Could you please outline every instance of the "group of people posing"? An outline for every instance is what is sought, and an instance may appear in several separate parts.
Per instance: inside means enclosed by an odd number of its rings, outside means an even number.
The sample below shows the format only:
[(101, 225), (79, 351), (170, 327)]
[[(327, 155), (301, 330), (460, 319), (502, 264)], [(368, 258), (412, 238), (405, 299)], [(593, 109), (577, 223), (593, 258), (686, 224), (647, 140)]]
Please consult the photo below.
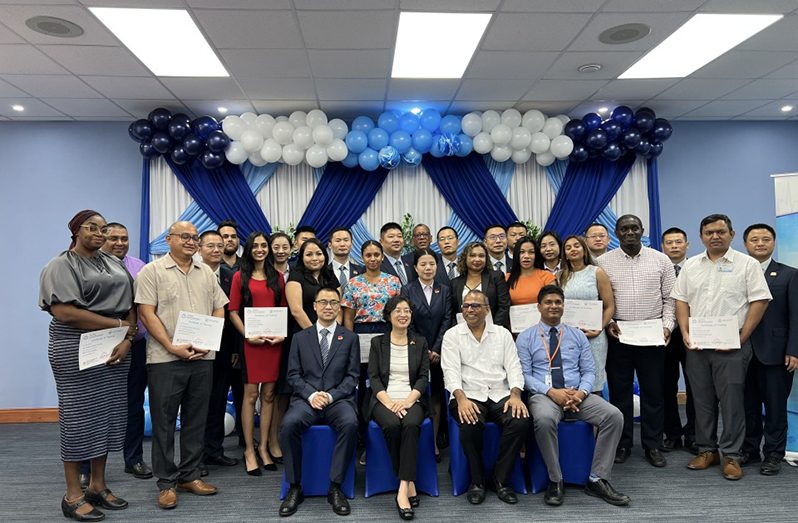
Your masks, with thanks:
[[(696, 454), (687, 467), (697, 471), (720, 464), (723, 478), (740, 480), (743, 464), (759, 462), (762, 475), (778, 474), (786, 447), (787, 401), (798, 360), (798, 271), (772, 260), (776, 232), (767, 224), (754, 224), (743, 232), (747, 255), (730, 248), (735, 232), (727, 215), (712, 214), (701, 221), (699, 229), (705, 252), (687, 260), (687, 233), (674, 227), (664, 232), (660, 252), (642, 245), (643, 224), (635, 215), (620, 216), (614, 229), (621, 247), (608, 252), (609, 232), (600, 223), (563, 240), (548, 230), (533, 240), (523, 223), (487, 226), (483, 240), (459, 248), (457, 231), (445, 226), (437, 232), (438, 253), (430, 248), (434, 237), (426, 225), (415, 226), (409, 254), (399, 224), (386, 223), (378, 239), (361, 245), (362, 266), (351, 261), (352, 237), (346, 228), (333, 229), (325, 245), (310, 227), (299, 227), (293, 239), (283, 233), (251, 232), (240, 251), (236, 223), (228, 221), (200, 234), (190, 222), (173, 223), (166, 238), (170, 253), (148, 264), (128, 256), (127, 228), (87, 209), (68, 222), (73, 244), (42, 271), (39, 304), (51, 314), (49, 356), (58, 391), (61, 445), (67, 488), (61, 504), (64, 515), (83, 522), (104, 519), (103, 511), (128, 507), (104, 482), (107, 452), (124, 450), (125, 471), (139, 478), (157, 477), (159, 507), (170, 510), (178, 505), (177, 491), (212, 496), (218, 488), (203, 480), (211, 466), (237, 466), (240, 460), (224, 455), (224, 420), (228, 391), (233, 390), (244, 471), (255, 476), (283, 465), (289, 487), (278, 514), (294, 515), (302, 501), (302, 434), (313, 424), (326, 423), (336, 432), (327, 499), (336, 515), (351, 513), (342, 485), (353, 455), (362, 445), (369, 420), (381, 426), (399, 485), (394, 504), (402, 520), (412, 519), (420, 501), (415, 485), (418, 441), (423, 420), (432, 418), (437, 462), (447, 442), (447, 419), (459, 426), (458, 444), (468, 460), (471, 480), (466, 497), (471, 504), (483, 503), (489, 486), (504, 503), (518, 503), (509, 478), (516, 460), (532, 435), (549, 472), (545, 504), (562, 505), (565, 492), (559, 464), (558, 425), (562, 420), (581, 420), (596, 426), (596, 446), (585, 492), (618, 506), (631, 500), (610, 485), (612, 465), (626, 462), (633, 446), (633, 389), (636, 375), (640, 393), (640, 441), (645, 459), (655, 468), (668, 465), (664, 454), (682, 447)], [(184, 311), (226, 319), (219, 352), (171, 343), (179, 316)], [(737, 317), (740, 349), (695, 347), (690, 340), (690, 317)], [(127, 326), (127, 335), (103, 365), (78, 371), (78, 345), (83, 332)], [(288, 307), (288, 337), (244, 337), (247, 307)], [(568, 300), (601, 300), (602, 329), (578, 329), (561, 321)], [(622, 344), (619, 321), (661, 320), (664, 344), (648, 346)], [(486, 421), (501, 426), (498, 458), (489, 476), (482, 467), (482, 442)], [(511, 306), (536, 304), (541, 320), (518, 334), (511, 333)], [(152, 428), (152, 469), (142, 459), (144, 386), (148, 387)], [(680, 365), (687, 383), (687, 423), (682, 426), (677, 399)], [(180, 462), (174, 460), (174, 428), (181, 413)], [(259, 434), (253, 434), (258, 401)]]

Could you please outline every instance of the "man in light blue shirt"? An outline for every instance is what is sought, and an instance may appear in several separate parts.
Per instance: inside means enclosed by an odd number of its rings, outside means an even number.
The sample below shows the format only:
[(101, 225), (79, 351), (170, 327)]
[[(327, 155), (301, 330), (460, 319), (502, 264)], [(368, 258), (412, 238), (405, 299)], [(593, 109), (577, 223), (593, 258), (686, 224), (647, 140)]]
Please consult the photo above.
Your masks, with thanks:
[(614, 505), (628, 505), (630, 497), (616, 491), (609, 482), (617, 445), (620, 438), (623, 425), (623, 417), (619, 410), (596, 395), (590, 394), (595, 378), (595, 368), (589, 342), (583, 332), (576, 328), (560, 323), (564, 307), (564, 292), (556, 285), (546, 285), (538, 293), (538, 307), (542, 321), (520, 334), (516, 343), (526, 388), (530, 394), (528, 402), (534, 425), (535, 437), (548, 471), (550, 483), (544, 497), (545, 504), (557, 506), (562, 504), (564, 495), (563, 480), (559, 462), (558, 425), (563, 418), (581, 420), (599, 428), (589, 481), (584, 489), (587, 494), (598, 497)]

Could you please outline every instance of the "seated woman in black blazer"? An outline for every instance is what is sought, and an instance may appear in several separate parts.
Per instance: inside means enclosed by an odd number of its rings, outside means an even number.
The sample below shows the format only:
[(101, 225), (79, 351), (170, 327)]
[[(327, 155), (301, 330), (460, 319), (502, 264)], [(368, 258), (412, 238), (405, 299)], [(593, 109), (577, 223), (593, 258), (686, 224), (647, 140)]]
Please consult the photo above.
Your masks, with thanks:
[(371, 342), (368, 367), (371, 384), (372, 394), (368, 407), (368, 415), (382, 428), (395, 472), (400, 481), (396, 499), (396, 505), (402, 520), (409, 520), (414, 518), (413, 507), (418, 506), (419, 501), (415, 487), (417, 448), (421, 425), (426, 415), (426, 392), (429, 370), (429, 360), (426, 339), (408, 330), (412, 319), (412, 306), (407, 298), (396, 296), (388, 301), (384, 310), (385, 321), (390, 324), (390, 331), (384, 335), (373, 338)]
[(465, 247), (458, 260), (458, 270), (460, 275), (451, 281), (452, 298), (454, 315), (460, 312), (464, 295), (473, 290), (479, 290), (487, 296), (493, 323), (510, 329), (509, 309), (511, 304), (509, 291), (504, 276), (501, 272), (492, 270), (486, 263), (488, 252), (486, 246), (480, 242), (472, 242)]

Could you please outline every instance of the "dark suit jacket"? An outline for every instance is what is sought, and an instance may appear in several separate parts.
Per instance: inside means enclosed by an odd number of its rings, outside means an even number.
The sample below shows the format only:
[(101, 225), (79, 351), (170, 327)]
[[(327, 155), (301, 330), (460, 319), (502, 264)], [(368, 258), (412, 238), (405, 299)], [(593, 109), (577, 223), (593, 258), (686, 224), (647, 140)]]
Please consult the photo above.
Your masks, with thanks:
[[(366, 417), (370, 419), (373, 408), (378, 403), (377, 394), (387, 389), (389, 383), (391, 350), (390, 345), (390, 333), (371, 339), (368, 368), (372, 394), (367, 408)], [(428, 407), (426, 393), (429, 376), (429, 359), (426, 339), (409, 331), (408, 336), (408, 360), (409, 380), (411, 387), (421, 393), (419, 400), (426, 413)], [(404, 398), (392, 398), (396, 400)]]
[[(349, 278), (351, 278), (365, 273), (366, 271), (364, 266), (356, 264), (350, 261), (349, 262)], [(337, 279), (339, 276), (335, 271), (331, 261), (328, 265), (335, 275)]]
[(760, 362), (766, 365), (783, 365), (785, 355), (798, 356), (798, 271), (794, 268), (772, 260), (765, 273), (765, 278), (773, 298), (769, 303), (762, 319), (750, 338), (755, 355)]
[[(225, 317), (225, 321), (220, 349), (220, 354), (230, 354), (241, 353), (243, 350), (243, 340), (238, 332), (232, 324), (229, 318), (229, 310), (228, 305), (224, 305)], [(226, 296), (230, 296), (233, 275), (239, 270), (231, 268), (222, 262), (219, 267), (220, 269), (220, 285)]]
[(447, 285), (442, 285), (436, 281), (433, 282), (433, 292), (430, 304), (427, 303), (420, 281), (417, 279), (402, 288), (400, 295), (408, 299), (413, 307), (413, 311), (411, 328), (426, 340), (430, 350), (440, 354), (442, 339), (446, 330), (452, 326), (453, 310), (451, 290)]
[[(412, 256), (411, 254), (408, 262), (407, 255), (406, 253), (401, 259), (407, 276), (408, 283), (417, 277), (412, 261)], [(399, 276), (396, 271), (395, 267), (392, 266), (387, 258), (385, 258), (382, 263), (380, 269), (383, 272), (390, 274), (399, 278)]]
[[(510, 297), (508, 288), (503, 273), (492, 270), (484, 270), (482, 274), (481, 290), (487, 296), (494, 324), (503, 326), (510, 330), (509, 308), (510, 310)], [(454, 279), (451, 286), (453, 309), (453, 317), (461, 311), (463, 292), (467, 278), (467, 274), (463, 274)]]
[(312, 326), (297, 333), (293, 337), (288, 361), (287, 380), (293, 391), (292, 400), (307, 403), (309, 396), (317, 391), (324, 391), (333, 396), (333, 402), (342, 401), (350, 402), (355, 409), (355, 392), (360, 372), (360, 349), (357, 335), (340, 325), (336, 326), (335, 332), (332, 334), (327, 366), (323, 370), (319, 343), (315, 322)]
[[(505, 274), (509, 274), (512, 268), (513, 260), (508, 253), (505, 253), (504, 259), (503, 261), (504, 265), (503, 269)], [(494, 260), (489, 256), (487, 261), (490, 262), (491, 268), (493, 268)]]
[[(434, 280), (442, 285), (450, 286), (450, 283), (445, 266), (442, 262), (442, 258), (440, 253), (434, 252), (437, 264), (436, 273)], [(414, 254), (411, 252), (402, 256), (402, 260), (404, 264), (410, 264), (413, 268), (413, 277), (408, 279), (408, 282), (417, 280), (418, 276), (415, 270), (414, 263)]]

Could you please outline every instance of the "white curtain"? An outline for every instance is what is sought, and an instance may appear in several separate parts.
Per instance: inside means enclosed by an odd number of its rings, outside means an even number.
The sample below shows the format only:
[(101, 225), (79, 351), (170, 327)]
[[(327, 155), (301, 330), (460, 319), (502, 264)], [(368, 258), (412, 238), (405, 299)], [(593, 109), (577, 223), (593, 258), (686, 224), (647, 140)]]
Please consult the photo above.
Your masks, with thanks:
[(647, 179), (647, 164), (644, 158), (638, 157), (621, 187), (611, 201), (609, 205), (617, 217), (627, 214), (632, 214), (638, 216), (641, 220), (646, 231), (649, 231), (649, 209)]
[(316, 188), (317, 184), (313, 168), (304, 163), (296, 166), (281, 165), (270, 179), (256, 196), (258, 202), (264, 214), (273, 228), (277, 227), (286, 230), (290, 224), (296, 225), (304, 212)]
[(148, 238), (150, 242), (163, 233), (185, 210), (193, 201), (193, 199), (179, 181), (163, 158), (158, 157), (150, 162), (150, 189), (149, 193), (150, 203), (150, 225)]
[(551, 188), (544, 168), (533, 160), (524, 164), (516, 165), (514, 175), (508, 191), (507, 199), (510, 206), (521, 221), (531, 220), (542, 229), (545, 225), (555, 199), (555, 195)]

